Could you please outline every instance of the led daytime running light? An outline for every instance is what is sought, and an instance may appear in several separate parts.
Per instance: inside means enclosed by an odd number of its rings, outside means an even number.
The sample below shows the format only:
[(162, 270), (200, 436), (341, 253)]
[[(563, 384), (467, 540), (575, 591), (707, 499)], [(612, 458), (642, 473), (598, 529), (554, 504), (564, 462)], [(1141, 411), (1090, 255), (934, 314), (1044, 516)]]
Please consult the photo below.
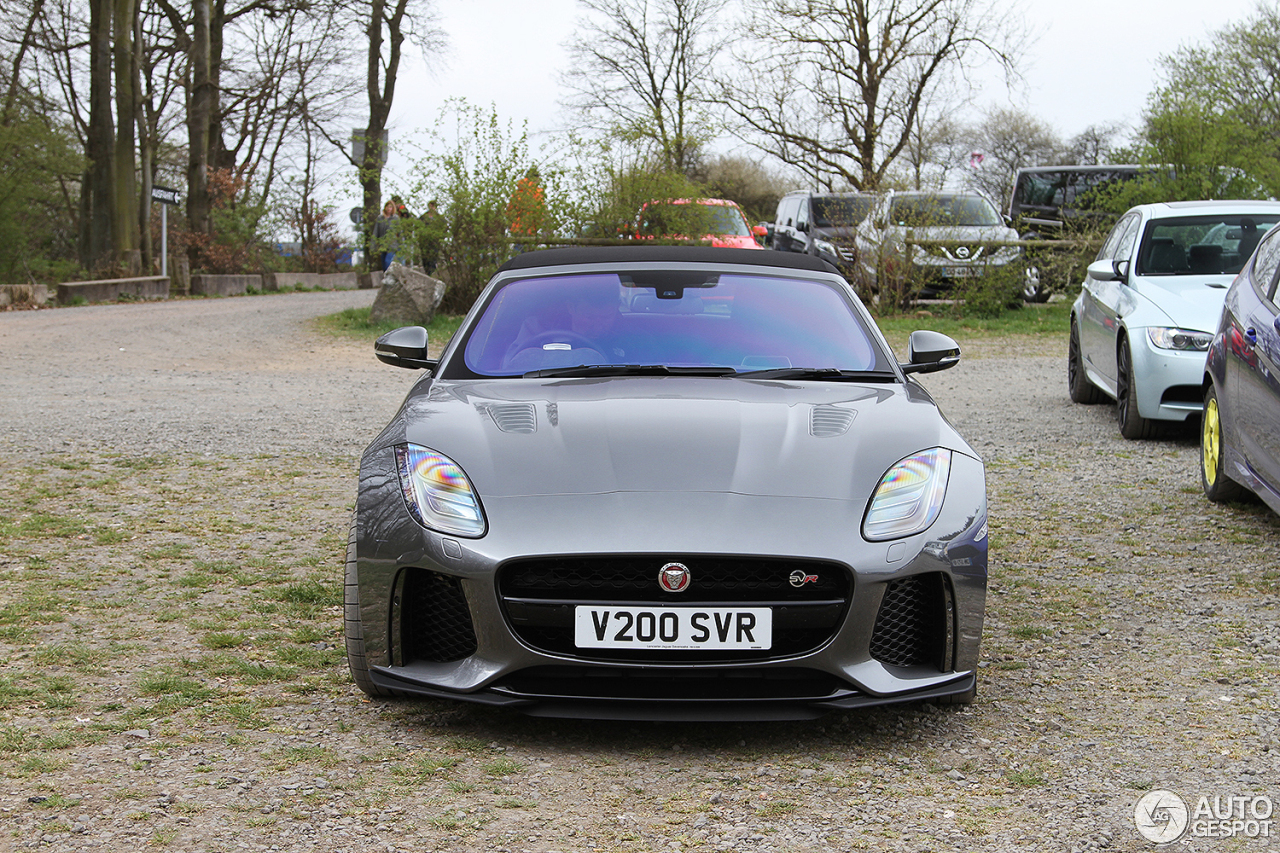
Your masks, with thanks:
[(1148, 327), (1148, 336), (1153, 345), (1161, 349), (1181, 351), (1207, 351), (1212, 341), (1213, 335), (1206, 332), (1174, 328), (1154, 327)]
[(927, 529), (937, 517), (942, 507), (949, 475), (951, 452), (941, 448), (933, 448), (903, 459), (890, 468), (880, 480), (867, 511), (863, 525), (863, 536), (870, 541), (881, 541), (905, 537)]
[(440, 532), (472, 537), (482, 536), (485, 531), (485, 520), (477, 497), (468, 479), (459, 466), (447, 457), (431, 450), (413, 445), (395, 447), (400, 482), (406, 503), (412, 515), (423, 526)]

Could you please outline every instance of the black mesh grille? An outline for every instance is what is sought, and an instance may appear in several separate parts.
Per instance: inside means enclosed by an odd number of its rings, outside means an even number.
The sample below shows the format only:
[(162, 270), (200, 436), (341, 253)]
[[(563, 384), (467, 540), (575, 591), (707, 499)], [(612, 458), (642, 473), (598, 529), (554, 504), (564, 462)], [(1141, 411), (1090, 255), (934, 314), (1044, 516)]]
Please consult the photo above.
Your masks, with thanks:
[[(550, 558), (514, 561), (499, 570), (499, 592), (514, 632), (529, 646), (556, 654), (602, 660), (642, 660), (648, 662), (695, 662), (761, 660), (805, 653), (821, 646), (834, 635), (844, 617), (850, 596), (850, 573), (839, 564), (785, 559), (719, 557), (629, 555), (596, 557)], [(649, 604), (731, 606), (771, 604), (774, 624), (771, 649), (761, 651), (577, 649), (573, 640), (573, 605), (586, 602), (634, 605)], [(667, 562), (678, 562), (688, 567), (692, 580), (684, 593), (670, 593), (658, 584), (659, 569)], [(803, 583), (792, 583), (792, 576), (798, 574)]]
[[(612, 556), (579, 558), (546, 558), (513, 562), (503, 566), (498, 577), (502, 596), (602, 601), (659, 601), (675, 603), (707, 602), (744, 603), (759, 601), (809, 601), (848, 597), (849, 577), (847, 570), (835, 564), (785, 559), (679, 556)], [(667, 593), (658, 586), (658, 570), (668, 561), (681, 563), (689, 568), (692, 580), (688, 589), (681, 593)], [(796, 571), (818, 579), (796, 586), (789, 580)]]
[(887, 665), (909, 666), (927, 664), (940, 667), (945, 655), (947, 609), (944, 577), (938, 573), (928, 573), (897, 580), (888, 585), (878, 613), (870, 645), (871, 656)]
[(423, 569), (406, 569), (400, 606), (400, 627), (404, 661), (445, 662), (459, 660), (473, 654), (477, 648), (477, 642), (466, 600), (458, 579)]
[(496, 685), (498, 689), (528, 697), (589, 699), (593, 698), (655, 700), (718, 701), (774, 699), (819, 700), (855, 692), (848, 685), (825, 673), (800, 669), (735, 670), (726, 672), (700, 670), (696, 672), (627, 668), (536, 667), (508, 676)]

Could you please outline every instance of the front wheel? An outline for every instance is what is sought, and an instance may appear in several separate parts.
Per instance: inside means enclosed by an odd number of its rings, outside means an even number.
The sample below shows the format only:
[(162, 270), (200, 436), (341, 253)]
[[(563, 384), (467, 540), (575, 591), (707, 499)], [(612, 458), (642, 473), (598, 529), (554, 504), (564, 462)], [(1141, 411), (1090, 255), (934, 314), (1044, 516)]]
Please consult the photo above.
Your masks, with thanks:
[(1228, 477), (1225, 470), (1225, 444), (1215, 386), (1210, 384), (1205, 394), (1200, 447), (1200, 468), (1202, 488), (1207, 498), (1215, 502), (1235, 501), (1244, 497), (1244, 489)]
[(1148, 439), (1156, 434), (1156, 426), (1154, 422), (1144, 417), (1139, 413), (1136, 384), (1132, 364), (1132, 356), (1128, 340), (1121, 341), (1117, 356), (1117, 372), (1116, 415), (1122, 436), (1128, 439)]
[(348, 665), (353, 681), (367, 695), (375, 697), (395, 697), (403, 694), (382, 688), (373, 682), (369, 674), (363, 634), (363, 626), (360, 608), (356, 554), (356, 521), (354, 514), (350, 526), (346, 558), (344, 585), (344, 624), (345, 642)]
[(1051, 295), (1051, 288), (1042, 280), (1040, 269), (1034, 265), (1028, 265), (1024, 273), (1024, 283), (1022, 291), (1022, 299), (1028, 303), (1044, 303), (1048, 301)]

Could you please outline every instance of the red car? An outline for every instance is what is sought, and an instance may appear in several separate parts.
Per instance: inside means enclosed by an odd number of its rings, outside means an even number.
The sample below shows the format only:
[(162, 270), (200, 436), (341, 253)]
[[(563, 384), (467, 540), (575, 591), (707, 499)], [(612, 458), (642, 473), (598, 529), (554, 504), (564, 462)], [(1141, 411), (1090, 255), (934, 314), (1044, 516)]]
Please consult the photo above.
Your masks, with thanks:
[[(740, 207), (731, 200), (705, 198), (701, 199), (676, 199), (646, 202), (637, 215), (637, 239), (659, 238), (681, 240), (709, 241), (712, 246), (730, 248), (763, 249), (757, 239), (766, 235), (765, 226), (750, 226)], [(703, 231), (702, 236), (689, 236), (691, 232)]]

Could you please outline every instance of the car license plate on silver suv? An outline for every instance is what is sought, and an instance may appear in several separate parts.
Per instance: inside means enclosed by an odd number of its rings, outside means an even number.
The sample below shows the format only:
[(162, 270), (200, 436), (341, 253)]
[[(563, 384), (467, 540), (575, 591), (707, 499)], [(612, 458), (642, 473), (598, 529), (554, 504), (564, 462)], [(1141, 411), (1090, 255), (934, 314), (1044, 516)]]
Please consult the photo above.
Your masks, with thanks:
[(580, 605), (575, 608), (575, 645), (579, 648), (610, 648), (688, 650), (766, 650), (771, 648), (772, 611), (768, 608), (628, 607), (592, 606)]

